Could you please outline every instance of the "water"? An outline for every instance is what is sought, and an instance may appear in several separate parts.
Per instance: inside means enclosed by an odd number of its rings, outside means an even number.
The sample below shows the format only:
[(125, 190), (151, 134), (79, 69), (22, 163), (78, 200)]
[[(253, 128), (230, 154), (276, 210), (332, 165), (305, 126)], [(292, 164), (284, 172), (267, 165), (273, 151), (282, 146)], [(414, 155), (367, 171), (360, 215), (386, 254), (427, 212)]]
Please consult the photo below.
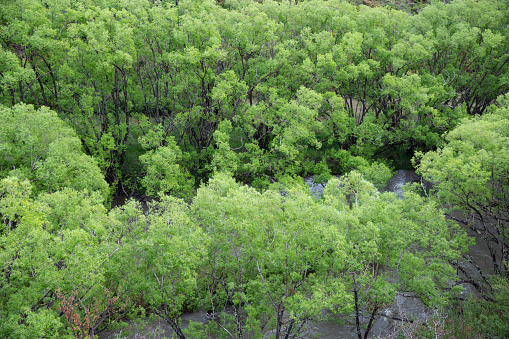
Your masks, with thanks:
[[(304, 181), (308, 186), (314, 196), (318, 198), (322, 196), (323, 191), (324, 187), (325, 189), (326, 183), (322, 182), (323, 183), (315, 183), (314, 178), (315, 180), (315, 176), (304, 177)], [(335, 177), (340, 178), (339, 174)]]
[[(125, 321), (122, 329), (110, 331), (106, 331), (97, 336), (101, 339), (140, 338), (141, 339), (170, 337), (173, 332), (172, 328), (165, 320), (160, 319), (156, 321)], [(209, 321), (206, 313), (203, 309), (192, 313), (184, 313), (181, 317), (181, 328), (184, 329), (188, 328), (190, 321), (195, 322), (206, 323)]]
[(421, 176), (417, 175), (414, 170), (398, 170), (394, 176), (390, 179), (387, 185), (383, 190), (384, 191), (392, 192), (396, 193), (399, 199), (403, 199), (403, 186), (408, 183), (417, 183), (421, 184), (425, 191), (428, 192), (432, 185), (428, 182), (424, 180)]
[[(101, 339), (117, 339), (124, 338), (157, 339), (165, 337), (170, 337), (174, 330), (163, 320), (145, 322), (125, 321), (123, 329), (102, 332), (98, 337)], [(357, 337), (354, 324), (341, 325), (333, 322), (320, 322), (316, 323), (307, 323), (304, 332), (299, 338), (333, 338), (356, 339)], [(206, 324), (211, 321), (204, 310), (200, 310), (192, 313), (183, 313), (182, 318), (181, 329), (187, 329), (191, 321)], [(274, 331), (268, 330), (263, 333), (263, 338), (266, 339), (270, 338)], [(249, 339), (253, 338), (248, 334), (244, 333), (244, 338)], [(227, 309), (225, 312), (232, 315), (232, 311)]]
[[(430, 182), (425, 181), (422, 177), (418, 175), (412, 170), (398, 170), (393, 177), (389, 180), (387, 186), (381, 190), (384, 191), (393, 192), (397, 194), (398, 198), (403, 199), (403, 186), (408, 183), (420, 183), (427, 193), (432, 186)], [(313, 195), (320, 198), (326, 185), (326, 182), (316, 183), (315, 180), (315, 176), (304, 177), (304, 182), (308, 185)], [(336, 174), (336, 178), (340, 178), (340, 176)]]

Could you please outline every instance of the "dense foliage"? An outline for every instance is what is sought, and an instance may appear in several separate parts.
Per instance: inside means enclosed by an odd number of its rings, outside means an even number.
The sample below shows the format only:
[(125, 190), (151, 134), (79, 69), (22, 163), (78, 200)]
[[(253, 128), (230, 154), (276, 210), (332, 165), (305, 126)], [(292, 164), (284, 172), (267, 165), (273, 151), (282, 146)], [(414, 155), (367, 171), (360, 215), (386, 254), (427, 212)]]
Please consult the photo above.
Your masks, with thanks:
[[(242, 2), (181, 1), (177, 3), (145, 0), (64, 1), (19, 0), (6, 3), (0, 10), (0, 43), (0, 103), (9, 107), (20, 102), (50, 107), (76, 131), (87, 154), (95, 158), (109, 182), (128, 189), (151, 190), (159, 178), (150, 167), (163, 159), (179, 165), (194, 176), (196, 184), (209, 177), (215, 167), (227, 165), (235, 177), (259, 186), (286, 173), (301, 174), (343, 173), (358, 166), (352, 156), (385, 159), (398, 152), (410, 159), (415, 150), (425, 151), (440, 145), (442, 133), (454, 127), (465, 114), (482, 114), (509, 85), (508, 76), (507, 4), (500, 1), (457, 1), (451, 4), (437, 3), (424, 7), (415, 16), (390, 8), (357, 6), (341, 1), (307, 1), (294, 4), (271, 2)], [(165, 170), (163, 187), (169, 191), (180, 191), (170, 180), (183, 175), (175, 167)], [(144, 145), (140, 138), (151, 138), (155, 132), (159, 138), (159, 144)], [(138, 163), (138, 156), (145, 153), (145, 159)]]
[[(505, 276), (509, 281), (509, 230), (508, 226), (509, 208), (509, 106), (504, 101), (504, 107), (484, 116), (465, 120), (455, 129), (446, 136), (447, 145), (434, 152), (429, 152), (425, 155), (419, 154), (419, 170), (424, 174), (425, 178), (434, 182), (437, 193), (437, 197), (443, 205), (453, 211), (460, 211), (463, 217), (459, 221), (469, 228), (477, 239), (486, 243), (492, 260), (494, 273)], [(508, 96), (500, 99), (506, 101)]]
[[(354, 321), (358, 338), (367, 338), (380, 311), (393, 302), (398, 291), (414, 292), (430, 307), (445, 307), (465, 281), (475, 285), (489, 303), (478, 304), (496, 316), (478, 322), (479, 332), (504, 336), (508, 269), (509, 105), (506, 93), (509, 88), (509, 3), (495, 0), (440, 2), (412, 7), (412, 14), (388, 7), (359, 6), (343, 1), (293, 1), (125, 0), (19, 0), (0, 3), (0, 241), (0, 338), (91, 338), (118, 320), (149, 313), (166, 320), (178, 338), (215, 336), (295, 338), (305, 333), (306, 324), (340, 315)], [(424, 196), (409, 188), (402, 199), (382, 189), (392, 174), (390, 168), (408, 166), (415, 153), (414, 163), (426, 179), (434, 183), (434, 193)], [(487, 244), (498, 281), (481, 272), (482, 282), (472, 278), (461, 263), (475, 261), (466, 253), (473, 236)], [(198, 308), (210, 310), (214, 321), (182, 328), (181, 313)], [(312, 196), (299, 177), (312, 174), (326, 185), (322, 198)], [(147, 206), (131, 198), (122, 206), (108, 208), (113, 196), (120, 193), (128, 197), (151, 196)], [(227, 305), (233, 312), (219, 314)], [(444, 213), (460, 222), (447, 221)]]

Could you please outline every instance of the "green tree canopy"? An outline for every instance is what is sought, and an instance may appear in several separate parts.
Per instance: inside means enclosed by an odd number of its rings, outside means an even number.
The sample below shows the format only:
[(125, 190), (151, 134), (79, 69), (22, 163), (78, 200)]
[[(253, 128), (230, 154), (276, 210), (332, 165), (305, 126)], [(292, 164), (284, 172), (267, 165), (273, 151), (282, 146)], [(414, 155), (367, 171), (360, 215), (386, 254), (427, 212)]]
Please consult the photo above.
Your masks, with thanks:
[(416, 161), (419, 171), (428, 180), (434, 183), (438, 201), (451, 211), (459, 211), (464, 216), (458, 220), (470, 229), (477, 240), (485, 242), (488, 247), (493, 264), (494, 273), (502, 275), (509, 279), (508, 265), (509, 261), (509, 233), (508, 220), (509, 206), (507, 197), (509, 186), (509, 113), (508, 96), (498, 98), (501, 102), (501, 107), (492, 110), (490, 114), (463, 120), (461, 124), (446, 136), (447, 144), (436, 151), (424, 154), (420, 153), (416, 154)]
[(9, 175), (30, 180), (33, 184), (35, 189), (34, 193), (45, 192), (51, 193), (67, 187), (77, 190), (96, 191), (105, 199), (109, 193), (109, 188), (95, 160), (83, 153), (81, 143), (75, 132), (60, 119), (55, 112), (45, 107), (36, 110), (32, 105), (19, 104), (11, 108), (0, 106), (0, 119), (4, 122), (0, 128), (0, 176), (5, 177)]

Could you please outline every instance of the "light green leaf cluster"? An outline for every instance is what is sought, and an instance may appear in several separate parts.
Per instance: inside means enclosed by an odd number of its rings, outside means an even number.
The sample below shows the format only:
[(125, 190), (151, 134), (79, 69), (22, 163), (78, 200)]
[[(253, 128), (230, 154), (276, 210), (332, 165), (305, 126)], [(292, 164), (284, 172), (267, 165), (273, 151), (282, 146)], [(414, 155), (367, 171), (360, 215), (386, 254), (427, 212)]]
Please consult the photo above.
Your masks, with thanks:
[[(0, 232), (1, 261), (0, 292), (1, 316), (0, 336), (14, 338), (37, 337), (67, 337), (74, 325), (67, 327), (67, 319), (78, 319), (84, 327), (80, 333), (93, 335), (102, 321), (98, 313), (111, 306), (112, 299), (100, 305), (95, 301), (109, 295), (105, 274), (109, 259), (119, 248), (113, 241), (119, 224), (114, 215), (108, 216), (104, 203), (109, 194), (109, 188), (95, 160), (83, 154), (81, 144), (74, 131), (46, 107), (36, 110), (31, 106), (21, 104), (10, 108), (0, 107), (0, 114), (4, 123), (0, 132), (1, 163), (4, 169), (0, 185), (0, 214), (2, 225)], [(66, 298), (79, 298), (79, 306), (71, 310), (64, 308)], [(92, 310), (92, 315), (88, 314), (85, 309)], [(61, 310), (66, 316), (61, 317)]]
[[(0, 277), (0, 316), (3, 320), (0, 326), (1, 336), (12, 338), (37, 337), (43, 336), (66, 337), (67, 331), (59, 312), (60, 300), (56, 293), (57, 289), (65, 295), (74, 292), (82, 296), (81, 302), (87, 304), (104, 289), (105, 283), (102, 267), (105, 261), (114, 249), (103, 242), (105, 232), (103, 226), (108, 224), (100, 196), (97, 192), (93, 197), (98, 198), (99, 202), (93, 202), (77, 198), (79, 194), (69, 189), (51, 194), (44, 194), (40, 200), (32, 200), (31, 195), (32, 185), (26, 180), (21, 180), (15, 177), (7, 177), (0, 182), (0, 214), (3, 228), (0, 232), (0, 245), (3, 249), (0, 253), (1, 267), (3, 273)], [(103, 225), (97, 226), (101, 218)], [(89, 206), (87, 211), (82, 207)]]
[(181, 333), (180, 324), (180, 317), (185, 305), (189, 305), (196, 292), (196, 286), (197, 270), (205, 255), (208, 244), (208, 237), (198, 225), (196, 220), (190, 216), (188, 205), (184, 201), (171, 197), (160, 195), (160, 199), (150, 204), (149, 209), (145, 216), (140, 206), (131, 201), (125, 210), (116, 212), (124, 227), (130, 227), (122, 241), (123, 245), (116, 260), (125, 263), (118, 273), (122, 280), (128, 281), (132, 292), (135, 296), (142, 295), (151, 310), (170, 324), (177, 333)]
[[(328, 214), (330, 210), (324, 206), (320, 206), (305, 191), (290, 188), (282, 195), (279, 190), (269, 190), (261, 194), (254, 189), (239, 185), (228, 175), (217, 173), (207, 187), (202, 187), (193, 201), (192, 207), (210, 236), (209, 260), (210, 266), (206, 268), (210, 276), (224, 276), (217, 283), (226, 288), (226, 294), (235, 307), (244, 308), (248, 315), (259, 317), (265, 313), (275, 320), (286, 311), (299, 322), (319, 319), (323, 309), (337, 309), (348, 310), (351, 306), (351, 300), (340, 281), (333, 282), (332, 269), (341, 269), (344, 258), (344, 239), (341, 233), (336, 232)], [(261, 328), (249, 328), (257, 333)]]
[(504, 220), (508, 210), (507, 205), (507, 193), (509, 186), (508, 170), (509, 166), (509, 110), (506, 97), (500, 97), (501, 107), (486, 115), (463, 120), (460, 125), (446, 136), (447, 144), (436, 151), (423, 154), (418, 152), (415, 159), (419, 171), (425, 178), (433, 183), (439, 200), (445, 207), (462, 212), (465, 217), (467, 226), (479, 235), (483, 235), (483, 239), (490, 248), (496, 248), (500, 250), (501, 256), (495, 255), (493, 259), (495, 273), (507, 274), (507, 247), (506, 242), (509, 235), (507, 224)]
[(182, 161), (182, 152), (175, 142), (173, 137), (164, 138), (164, 131), (161, 129), (157, 129), (143, 137), (140, 138), (140, 142), (145, 149), (148, 149), (146, 153), (140, 156), (139, 159), (146, 168), (146, 172), (141, 181), (142, 185), (145, 187), (147, 195), (155, 195), (159, 193), (168, 194), (166, 193), (189, 195), (193, 189), (194, 180), (185, 169), (180, 164)]
[(217, 129), (214, 133), (214, 140), (218, 148), (213, 154), (213, 158), (211, 163), (211, 167), (214, 171), (235, 173), (239, 165), (239, 156), (231, 149), (230, 144), (230, 135), (232, 131), (232, 125), (230, 121), (224, 119), (219, 125)]
[(0, 107), (0, 117), (4, 123), (0, 128), (0, 162), (2, 169), (1, 176), (13, 175), (33, 181), (37, 193), (44, 191), (49, 193), (54, 192), (66, 187), (78, 190), (86, 190), (99, 193), (103, 199), (109, 195), (109, 189), (94, 159), (83, 154), (80, 141), (73, 130), (57, 117), (56, 113), (45, 107), (37, 110), (32, 106), (21, 104), (12, 108)]
[(347, 264), (355, 278), (352, 283), (363, 292), (370, 307), (377, 307), (393, 302), (396, 291), (413, 291), (418, 293), (426, 304), (435, 305), (442, 305), (448, 300), (450, 283), (456, 280), (455, 270), (449, 263), (458, 258), (469, 243), (465, 233), (460, 230), (458, 226), (448, 223), (436, 204), (425, 200), (417, 194), (407, 191), (404, 200), (400, 200), (392, 193), (378, 193), (371, 183), (365, 181), (359, 173), (353, 172), (340, 179), (331, 179), (324, 191), (324, 203), (335, 207), (345, 222), (338, 224), (338, 228), (345, 233), (349, 251), (347, 258)]
[[(352, 172), (340, 179), (332, 178), (324, 189), (324, 200), (314, 200), (301, 186), (279, 185), (262, 193), (245, 186), (240, 186), (227, 174), (217, 173), (207, 186), (201, 186), (191, 206), (211, 240), (205, 272), (217, 289), (211, 292), (209, 308), (217, 307), (227, 300), (239, 311), (244, 310), (248, 317), (260, 317), (263, 313), (270, 317), (269, 326), (282, 331), (280, 316), (287, 312), (296, 323), (321, 320), (323, 308), (347, 314), (354, 307), (373, 311), (393, 302), (396, 294), (402, 291), (414, 291), (429, 305), (442, 305), (449, 300), (451, 285), (457, 278), (450, 262), (456, 260), (466, 249), (469, 243), (465, 234), (456, 226), (447, 222), (437, 205), (410, 191), (406, 192), (404, 200), (400, 200), (392, 193), (381, 193), (358, 172)], [(246, 320), (251, 327), (236, 330), (260, 332), (258, 320)], [(354, 292), (361, 296), (355, 303)]]

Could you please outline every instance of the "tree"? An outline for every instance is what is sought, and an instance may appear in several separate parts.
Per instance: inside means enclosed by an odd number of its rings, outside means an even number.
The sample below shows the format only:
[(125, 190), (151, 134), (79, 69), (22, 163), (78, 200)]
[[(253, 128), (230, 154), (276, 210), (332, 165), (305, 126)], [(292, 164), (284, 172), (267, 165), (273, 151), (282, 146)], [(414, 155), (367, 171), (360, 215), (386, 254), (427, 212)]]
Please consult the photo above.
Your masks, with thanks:
[[(21, 180), (15, 177), (7, 177), (0, 182), (0, 215), (3, 226), (0, 232), (0, 257), (1, 261), (0, 290), (1, 318), (0, 333), (5, 337), (15, 338), (52, 336), (63, 337), (70, 333), (79, 337), (92, 336), (106, 327), (112, 319), (105, 320), (109, 316), (118, 313), (124, 313), (122, 296), (125, 291), (114, 281), (110, 282), (104, 277), (108, 260), (119, 249), (115, 244), (107, 242), (108, 237), (106, 233), (112, 231), (113, 220), (108, 220), (102, 205), (102, 200), (92, 201), (81, 192), (76, 193), (69, 189), (43, 196), (40, 200), (34, 200), (31, 196), (32, 187), (27, 179)], [(61, 317), (63, 314), (69, 322), (71, 332), (68, 332)], [(92, 310), (96, 306), (102, 310)], [(94, 298), (102, 302), (97, 303)]]
[[(435, 202), (428, 201), (414, 192), (406, 191), (402, 201), (393, 192), (380, 193), (357, 172), (352, 172), (340, 179), (334, 178), (329, 181), (324, 191), (324, 204), (333, 208), (338, 217), (335, 224), (337, 233), (344, 234), (346, 243), (344, 247), (346, 252), (343, 269), (336, 271), (336, 275), (349, 282), (349, 289), (353, 294), (356, 327), (358, 338), (367, 338), (378, 312), (386, 305), (393, 303), (397, 292), (415, 292), (426, 305), (433, 306), (445, 305), (452, 291), (458, 291), (456, 272), (452, 264), (467, 250), (468, 240), (465, 233), (453, 223), (447, 221)], [(368, 313), (367, 329), (362, 334), (361, 317), (364, 312)]]
[(121, 241), (122, 247), (116, 260), (129, 263), (120, 269), (126, 282), (131, 286), (136, 297), (141, 297), (147, 303), (150, 310), (169, 324), (179, 338), (186, 338), (181, 328), (180, 317), (185, 307), (196, 294), (196, 284), (197, 268), (205, 254), (208, 238), (197, 224), (196, 220), (189, 215), (189, 208), (183, 200), (167, 196), (160, 195), (159, 200), (150, 204), (149, 211), (144, 216), (139, 205), (135, 206), (132, 201), (125, 212), (118, 214), (121, 219), (123, 214), (127, 214), (123, 226), (130, 225), (130, 230), (123, 236)]
[(221, 328), (237, 338), (242, 338), (248, 333), (261, 333), (272, 330), (276, 338), (294, 338), (303, 332), (306, 323), (323, 319), (322, 309), (348, 311), (351, 301), (341, 280), (334, 279), (332, 271), (342, 268), (344, 255), (344, 240), (342, 234), (335, 232), (328, 215), (330, 209), (317, 203), (304, 187), (267, 190), (262, 195), (252, 188), (240, 186), (228, 175), (217, 173), (207, 186), (200, 188), (192, 206), (211, 240), (203, 273), (207, 278), (209, 289), (209, 307), (220, 313), (225, 303), (234, 306), (234, 330), (228, 328), (226, 323), (220, 323)]
[[(53, 246), (52, 238), (44, 229), (45, 215), (37, 210), (36, 206), (30, 197), (32, 187), (27, 180), (22, 181), (16, 178), (6, 178), (1, 181), (0, 208), (0, 213), (2, 220), (2, 228), (0, 242), (0, 258), (1, 262), (0, 289), (1, 318), (0, 333), (5, 337), (22, 337), (26, 335), (42, 336), (46, 333), (60, 333), (63, 327), (56, 315), (48, 310), (43, 306), (47, 303), (51, 304), (55, 301), (52, 295), (52, 287), (49, 282), (53, 277), (52, 263), (47, 254)], [(37, 324), (38, 319), (41, 323)]]
[[(66, 336), (68, 328), (77, 337), (93, 336), (109, 325), (112, 315), (125, 312), (123, 296), (125, 292), (117, 280), (109, 280), (104, 276), (111, 256), (118, 250), (118, 245), (110, 241), (119, 223), (107, 214), (104, 203), (109, 194), (109, 189), (96, 162), (82, 152), (81, 144), (74, 131), (46, 107), (36, 110), (31, 106), (20, 104), (10, 108), (0, 107), (0, 115), (5, 123), (0, 130), (1, 162), (5, 169), (0, 174), (2, 178), (0, 186), (0, 214), (3, 225), (0, 235), (1, 258), (0, 295), (3, 321), (0, 332), (11, 337)], [(69, 327), (65, 326), (62, 317), (64, 313)]]
[(469, 0), (447, 4), (438, 2), (426, 7), (410, 20), (417, 34), (427, 37), (431, 47), (431, 52), (425, 65), (429, 72), (435, 77), (442, 75), (444, 85), (452, 89), (454, 95), (448, 98), (444, 96), (434, 104), (438, 106), (455, 108), (463, 105), (463, 109), (470, 115), (483, 114), (497, 97), (507, 92), (509, 84), (506, 76), (509, 65), (507, 61), (507, 53), (508, 43), (504, 36), (508, 33), (505, 24), (505, 15), (508, 9), (508, 4), (501, 1), (485, 1), (481, 3)]
[[(200, 188), (191, 206), (211, 239), (207, 261), (202, 271), (208, 279), (210, 308), (221, 309), (224, 302), (234, 307), (234, 329), (221, 322), (220, 327), (239, 338), (247, 333), (271, 330), (276, 337), (297, 337), (306, 323), (322, 319), (322, 309), (328, 309), (334, 312), (349, 313), (353, 306), (359, 339), (367, 337), (380, 309), (394, 301), (396, 293), (413, 291), (429, 306), (445, 305), (452, 290), (457, 291), (455, 269), (451, 264), (466, 250), (468, 243), (466, 235), (453, 223), (447, 222), (437, 205), (412, 192), (405, 192), (405, 200), (399, 200), (394, 193), (380, 193), (356, 171), (338, 179), (331, 179), (324, 190), (324, 199), (318, 200), (310, 196), (305, 187), (296, 186), (288, 181), (262, 193), (238, 184), (226, 174), (217, 173), (207, 186)], [(367, 311), (367, 329), (362, 331), (362, 319)]]
[(140, 138), (140, 142), (146, 153), (140, 156), (139, 159), (145, 167), (145, 172), (141, 182), (148, 195), (165, 194), (170, 194), (184, 196), (190, 195), (194, 188), (194, 180), (183, 166), (181, 165), (183, 156), (181, 151), (174, 140), (173, 136), (165, 138), (163, 129), (159, 126), (152, 129), (144, 136)]
[[(478, 241), (482, 241), (487, 245), (492, 260), (494, 273), (509, 278), (509, 233), (508, 220), (509, 205), (507, 197), (509, 186), (509, 113), (508, 96), (498, 98), (501, 103), (498, 109), (493, 108), (491, 114), (463, 120), (461, 124), (446, 136), (447, 144), (436, 151), (424, 154), (418, 153), (415, 160), (419, 173), (423, 174), (424, 178), (434, 183), (434, 189), (438, 200), (456, 220), (463, 224)], [(462, 217), (458, 218), (454, 217), (453, 211), (461, 212)], [(473, 262), (471, 257), (465, 256), (468, 261)]]
[(3, 122), (0, 128), (0, 165), (2, 169), (0, 173), (1, 178), (11, 175), (30, 180), (33, 184), (37, 192), (54, 192), (65, 187), (81, 190), (96, 191), (105, 199), (110, 192), (108, 186), (94, 159), (84, 154), (82, 150), (81, 143), (74, 131), (58, 118), (56, 113), (44, 107), (37, 110), (31, 105), (20, 104), (10, 108), (0, 106), (0, 116)]

